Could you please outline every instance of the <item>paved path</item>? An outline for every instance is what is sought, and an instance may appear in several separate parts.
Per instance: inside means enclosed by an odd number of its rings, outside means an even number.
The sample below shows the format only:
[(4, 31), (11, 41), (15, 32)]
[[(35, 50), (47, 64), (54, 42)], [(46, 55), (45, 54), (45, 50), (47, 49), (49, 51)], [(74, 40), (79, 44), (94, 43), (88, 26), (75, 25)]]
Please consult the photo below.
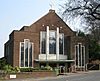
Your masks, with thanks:
[(83, 73), (77, 74), (70, 76), (69, 76), (58, 78), (53, 79), (52, 77), (52, 79), (38, 80), (39, 81), (100, 81), (100, 71), (97, 71), (95, 72)]
[(34, 79), (34, 78), (20, 79), (6, 80), (3, 81), (100, 81), (100, 71), (93, 71), (91, 72), (86, 72), (80, 73), (82, 72), (78, 73), (67, 73), (67, 75), (61, 75), (56, 77), (52, 77), (40, 78)]

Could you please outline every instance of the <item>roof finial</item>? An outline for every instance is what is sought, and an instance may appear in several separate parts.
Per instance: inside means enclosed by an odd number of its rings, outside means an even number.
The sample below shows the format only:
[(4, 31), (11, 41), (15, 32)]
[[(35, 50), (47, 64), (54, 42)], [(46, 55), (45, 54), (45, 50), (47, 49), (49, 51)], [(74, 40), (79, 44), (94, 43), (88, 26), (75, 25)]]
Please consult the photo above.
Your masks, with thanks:
[(48, 5), (50, 5), (50, 9), (54, 10), (54, 8), (55, 4), (53, 3), (55, 3), (54, 0), (50, 0), (50, 4)]

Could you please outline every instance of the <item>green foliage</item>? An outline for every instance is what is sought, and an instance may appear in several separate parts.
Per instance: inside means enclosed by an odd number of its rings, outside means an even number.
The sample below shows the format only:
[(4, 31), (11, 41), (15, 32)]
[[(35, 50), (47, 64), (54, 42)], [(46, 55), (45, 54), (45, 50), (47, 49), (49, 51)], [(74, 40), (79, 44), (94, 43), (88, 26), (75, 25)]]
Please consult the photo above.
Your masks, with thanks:
[(38, 71), (36, 72), (41, 71), (52, 71), (52, 68), (49, 66), (45, 66), (47, 67), (43, 67), (39, 68), (40, 67), (32, 68), (20, 68), (20, 72), (33, 72), (36, 71), (34, 72)]
[(53, 72), (50, 70), (34, 70), (31, 72)]
[(0, 61), (0, 68), (2, 71), (4, 67), (7, 63), (5, 58), (1, 58)]
[(16, 73), (20, 71), (19, 67), (12, 67), (11, 65), (7, 64), (7, 63), (5, 58), (1, 58), (0, 61), (0, 70), (4, 70), (5, 73)]
[(6, 73), (16, 73), (20, 71), (21, 70), (17, 67), (12, 67), (12, 66), (7, 64), (7, 65), (4, 66), (3, 69), (5, 72)]
[(16, 66), (14, 69), (16, 72), (20, 72), (20, 68)]
[(20, 68), (20, 72), (32, 72), (33, 70), (33, 68)]
[(35, 67), (35, 68), (32, 69), (34, 70), (40, 70), (40, 68), (39, 67)]
[(41, 67), (40, 70), (49, 70), (45, 67)]
[(94, 60), (99, 59), (100, 61), (100, 46), (97, 42), (97, 41), (93, 39), (89, 41), (89, 54), (90, 60)]
[(85, 37), (85, 33), (80, 30), (78, 32), (78, 36), (83, 37)]
[(52, 70), (51, 71), (53, 70), (52, 67), (51, 68), (48, 64), (45, 68), (48, 70)]

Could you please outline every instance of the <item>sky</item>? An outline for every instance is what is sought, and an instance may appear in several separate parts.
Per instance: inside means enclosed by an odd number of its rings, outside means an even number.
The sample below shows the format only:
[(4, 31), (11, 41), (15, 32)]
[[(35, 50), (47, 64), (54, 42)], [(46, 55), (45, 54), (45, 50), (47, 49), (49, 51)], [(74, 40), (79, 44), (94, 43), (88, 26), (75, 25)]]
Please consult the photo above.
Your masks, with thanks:
[[(35, 22), (37, 20), (41, 17), (45, 15), (47, 12), (48, 14), (48, 12), (51, 7), (50, 8), (51, 0), (7, 0), (0, 0), (0, 58), (4, 56), (4, 43), (7, 42), (8, 38), (9, 40), (9, 34), (14, 30), (18, 30), (24, 26), (28, 26)], [(55, 2), (55, 0), (52, 0), (54, 3), (58, 3), (62, 1), (57, 1)], [(54, 4), (55, 8), (56, 12), (57, 10), (57, 4)]]

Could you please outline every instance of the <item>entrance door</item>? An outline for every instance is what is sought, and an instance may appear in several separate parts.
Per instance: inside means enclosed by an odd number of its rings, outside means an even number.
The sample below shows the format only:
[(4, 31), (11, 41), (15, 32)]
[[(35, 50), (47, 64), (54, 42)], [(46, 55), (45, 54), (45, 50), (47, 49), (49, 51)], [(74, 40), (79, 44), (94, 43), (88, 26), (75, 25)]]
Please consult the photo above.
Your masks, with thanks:
[(60, 66), (60, 73), (64, 73), (64, 66)]
[(66, 73), (65, 72), (65, 64), (59, 64), (60, 70), (60, 74)]

